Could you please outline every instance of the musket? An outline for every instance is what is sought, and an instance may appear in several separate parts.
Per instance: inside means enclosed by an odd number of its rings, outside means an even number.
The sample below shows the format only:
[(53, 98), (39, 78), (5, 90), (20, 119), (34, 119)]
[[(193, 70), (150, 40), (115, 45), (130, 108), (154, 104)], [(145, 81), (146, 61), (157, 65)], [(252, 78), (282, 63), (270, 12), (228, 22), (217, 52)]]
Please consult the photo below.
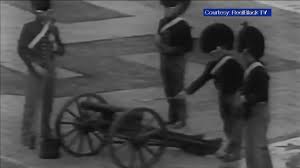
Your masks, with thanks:
[[(46, 48), (42, 48), (42, 53), (45, 60), (47, 73), (43, 76), (45, 83), (45, 85), (43, 91), (43, 95), (42, 124), (42, 137), (46, 139), (48, 139), (52, 137), (52, 132), (50, 126), (50, 120), (52, 111), (54, 92), (54, 79), (55, 81), (54, 73), (55, 65), (54, 67), (53, 52), (53, 47), (47, 46), (43, 46)], [(43, 45), (53, 45), (54, 41), (51, 38), (51, 29), (53, 25), (54, 27), (54, 20), (50, 20), (48, 23), (49, 25), (50, 23), (49, 28), (42, 41), (40, 42), (43, 43), (43, 42), (46, 44), (40, 44)]]

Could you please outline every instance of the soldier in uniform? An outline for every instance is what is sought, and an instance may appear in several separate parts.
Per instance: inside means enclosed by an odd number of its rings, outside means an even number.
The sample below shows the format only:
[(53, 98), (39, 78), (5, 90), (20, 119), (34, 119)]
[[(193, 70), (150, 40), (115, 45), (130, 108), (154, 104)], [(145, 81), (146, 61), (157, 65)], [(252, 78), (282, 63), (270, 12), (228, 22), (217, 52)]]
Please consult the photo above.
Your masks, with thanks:
[(236, 95), (241, 87), (243, 80), (243, 68), (233, 56), (232, 57), (230, 52), (233, 48), (234, 34), (231, 28), (222, 23), (214, 23), (205, 28), (202, 32), (200, 38), (200, 49), (205, 53), (211, 55), (212, 60), (208, 62), (202, 74), (185, 89), (176, 96), (179, 97), (185, 97), (193, 94), (199, 89), (203, 87), (208, 81), (213, 80), (218, 93), (220, 114), (223, 121), (223, 126), (224, 132), (228, 141), (223, 151), (220, 151), (217, 156), (225, 162), (229, 162), (241, 159), (240, 151), (241, 153), (242, 131), (242, 119), (236, 113), (236, 109), (233, 105)]
[[(22, 29), (18, 43), (18, 52), (21, 58), (27, 67), (29, 74), (26, 78), (27, 86), (25, 93), (25, 101), (21, 134), (22, 144), (29, 147), (30, 149), (34, 149), (38, 134), (39, 122), (44, 125), (44, 130), (48, 130), (44, 133), (48, 134), (50, 130), (48, 123), (52, 109), (53, 95), (54, 91), (55, 67), (54, 63), (56, 55), (64, 55), (64, 45), (62, 44), (58, 29), (54, 24), (54, 19), (51, 17), (50, 0), (33, 0), (31, 2), (35, 16), (35, 20), (25, 24)], [(42, 122), (40, 119), (42, 111), (46, 114)]]
[(192, 49), (193, 41), (191, 35), (191, 30), (189, 24), (182, 18), (178, 16), (182, 15), (188, 7), (190, 0), (179, 1), (169, 0), (161, 0), (161, 4), (165, 7), (165, 16), (160, 20), (158, 29), (158, 33), (156, 36), (156, 44), (159, 50), (160, 54), (160, 69), (165, 92), (166, 96), (172, 99), (168, 99), (169, 107), (169, 119), (168, 124), (173, 128), (183, 128), (186, 124), (186, 103), (184, 99), (180, 99), (172, 98), (178, 94), (184, 87), (185, 66), (186, 62), (185, 54)]
[(246, 68), (244, 75), (244, 82), (240, 97), (235, 103), (235, 107), (241, 107), (245, 110), (239, 110), (244, 112), (245, 122), (245, 132), (246, 162), (248, 168), (271, 168), (273, 167), (268, 147), (267, 132), (270, 120), (269, 103), (269, 83), (270, 77), (264, 65), (260, 60), (263, 57), (265, 48), (265, 40), (263, 34), (256, 28), (252, 26), (245, 24), (239, 33), (238, 38), (238, 50), (240, 53), (243, 63)]

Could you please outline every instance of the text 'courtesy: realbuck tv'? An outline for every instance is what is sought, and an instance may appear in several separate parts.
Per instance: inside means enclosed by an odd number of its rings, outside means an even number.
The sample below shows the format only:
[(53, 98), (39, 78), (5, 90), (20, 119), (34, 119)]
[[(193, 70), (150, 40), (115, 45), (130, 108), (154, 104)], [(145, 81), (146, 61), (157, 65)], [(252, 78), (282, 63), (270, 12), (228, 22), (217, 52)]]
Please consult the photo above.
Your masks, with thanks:
[(272, 9), (260, 8), (247, 8), (249, 9), (242, 8), (244, 9), (240, 8), (235, 9), (229, 8), (205, 8), (207, 9), (203, 9), (203, 16), (223, 16), (227, 17), (232, 16), (232, 17), (237, 16), (252, 16), (261, 17), (268, 16), (272, 16)]

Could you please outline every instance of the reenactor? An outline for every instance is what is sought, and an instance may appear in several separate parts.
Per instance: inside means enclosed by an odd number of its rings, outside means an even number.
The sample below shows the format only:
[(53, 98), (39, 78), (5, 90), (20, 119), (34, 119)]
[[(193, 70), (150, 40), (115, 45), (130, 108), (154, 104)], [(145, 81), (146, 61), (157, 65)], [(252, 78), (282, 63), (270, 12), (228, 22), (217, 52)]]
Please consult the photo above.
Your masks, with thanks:
[[(55, 67), (55, 56), (64, 54), (64, 46), (62, 43), (58, 29), (55, 25), (54, 19), (51, 17), (52, 12), (50, 4), (50, 0), (31, 0), (34, 15), (35, 13), (35, 20), (25, 24), (22, 29), (18, 44), (18, 52), (21, 58), (24, 62), (28, 70), (28, 75), (26, 80), (27, 86), (25, 93), (25, 101), (22, 125), (22, 144), (29, 147), (30, 149), (34, 149), (39, 134), (38, 130), (39, 126), (39, 121), (43, 126), (42, 128), (43, 132), (42, 138), (50, 134), (49, 120), (51, 115), (54, 91)], [(41, 121), (41, 114), (44, 114)]]

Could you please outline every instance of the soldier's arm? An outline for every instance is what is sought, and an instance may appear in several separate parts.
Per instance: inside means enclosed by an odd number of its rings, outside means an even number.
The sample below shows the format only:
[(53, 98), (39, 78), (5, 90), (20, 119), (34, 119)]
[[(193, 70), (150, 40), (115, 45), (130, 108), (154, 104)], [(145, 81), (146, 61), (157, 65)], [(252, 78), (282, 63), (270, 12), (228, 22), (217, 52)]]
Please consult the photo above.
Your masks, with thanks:
[(245, 106), (250, 106), (255, 104), (258, 102), (268, 101), (268, 95), (269, 81), (269, 77), (267, 73), (263, 70), (256, 70), (256, 71), (249, 75), (249, 79), (247, 83), (246, 82), (244, 91), (245, 90), (242, 94), (242, 102), (243, 102)]
[(211, 62), (207, 64), (205, 69), (200, 77), (199, 77), (194, 81), (192, 82), (190, 86), (188, 86), (185, 90), (186, 93), (189, 94), (189, 95), (194, 93), (199, 89), (206, 84), (206, 82), (213, 78), (213, 74), (212, 76), (211, 71), (212, 70), (216, 63), (214, 60), (213, 62)]
[(193, 46), (193, 40), (191, 34), (191, 29), (189, 25), (186, 22), (182, 21), (178, 23), (172, 28), (171, 35), (171, 37), (170, 37), (173, 44), (172, 46), (164, 44), (165, 43), (160, 44), (162, 45), (163, 52), (164, 50), (167, 54), (174, 55), (181, 55), (187, 52), (192, 50)]
[(57, 47), (55, 51), (53, 52), (56, 54), (61, 56), (64, 55), (65, 51), (65, 47), (63, 43), (62, 42), (60, 35), (60, 33), (57, 27), (54, 28), (55, 34), (54, 32), (56, 41), (57, 44)]
[(155, 43), (157, 47), (162, 54), (171, 55), (180, 55), (184, 54), (184, 47), (178, 46), (171, 46), (165, 43), (160, 36), (161, 35), (156, 35), (156, 38)]
[(38, 74), (37, 73), (32, 64), (32, 60), (36, 57), (38, 56), (38, 50), (37, 52), (34, 48), (32, 49), (28, 48), (28, 45), (32, 39), (31, 31), (30, 30), (27, 25), (24, 25), (22, 29), (18, 43), (18, 49), (17, 47), (18, 53), (30, 71), (36, 74)]
[(159, 45), (158, 43), (161, 52), (168, 55), (180, 55), (184, 54), (185, 49), (183, 48), (185, 47), (178, 46), (174, 47), (176, 46), (171, 46), (164, 43), (165, 42), (160, 41)]

